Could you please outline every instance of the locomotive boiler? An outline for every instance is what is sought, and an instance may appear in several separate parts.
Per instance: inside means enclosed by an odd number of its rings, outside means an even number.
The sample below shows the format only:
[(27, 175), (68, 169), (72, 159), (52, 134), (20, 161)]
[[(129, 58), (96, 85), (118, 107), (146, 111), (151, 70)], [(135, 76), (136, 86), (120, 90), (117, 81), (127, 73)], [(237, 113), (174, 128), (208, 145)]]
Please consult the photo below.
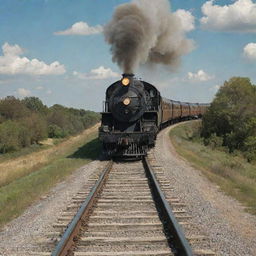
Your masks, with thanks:
[(207, 104), (198, 104), (184, 103), (177, 101), (169, 100), (161, 97), (160, 92), (153, 85), (141, 80), (135, 79), (133, 74), (123, 74), (123, 78), (109, 86), (106, 91), (106, 99), (104, 103), (104, 109), (102, 113), (101, 124), (99, 131), (99, 138), (103, 145), (103, 150), (106, 155), (111, 156), (116, 156), (137, 158), (145, 155), (150, 147), (154, 146), (157, 134), (161, 128), (175, 122), (188, 119), (201, 117), (206, 110), (208, 106)]

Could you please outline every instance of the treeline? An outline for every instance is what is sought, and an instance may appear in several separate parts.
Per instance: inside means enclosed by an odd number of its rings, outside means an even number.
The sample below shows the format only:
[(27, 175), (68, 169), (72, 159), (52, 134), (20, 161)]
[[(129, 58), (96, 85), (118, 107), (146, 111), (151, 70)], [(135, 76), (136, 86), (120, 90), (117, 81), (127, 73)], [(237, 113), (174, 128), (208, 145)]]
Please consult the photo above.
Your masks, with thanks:
[(224, 146), (228, 148), (229, 152), (234, 152), (235, 150), (239, 150), (244, 154), (248, 161), (256, 160), (256, 86), (252, 84), (249, 78), (234, 77), (225, 82), (216, 95), (216, 96), (209, 109), (203, 118), (202, 136), (204, 137), (204, 141), (206, 145), (219, 146)]
[(98, 122), (100, 118), (99, 114), (94, 112), (81, 109), (68, 108), (57, 104), (49, 108), (45, 105), (42, 102), (39, 98), (33, 97), (26, 97), (23, 101), (12, 96), (9, 96), (0, 100), (0, 153), (5, 153), (18, 150), (22, 148), (27, 147), (33, 144), (37, 144), (42, 140), (48, 138), (62, 138), (79, 133), (81, 131)]

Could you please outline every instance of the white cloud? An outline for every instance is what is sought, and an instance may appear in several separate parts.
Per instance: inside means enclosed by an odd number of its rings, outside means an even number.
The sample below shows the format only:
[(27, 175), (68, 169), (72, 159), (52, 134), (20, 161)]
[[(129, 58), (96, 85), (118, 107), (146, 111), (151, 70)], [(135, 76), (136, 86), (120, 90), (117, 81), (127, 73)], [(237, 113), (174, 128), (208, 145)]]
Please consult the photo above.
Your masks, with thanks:
[(90, 26), (85, 22), (80, 21), (72, 25), (71, 28), (69, 28), (63, 31), (59, 31), (54, 33), (56, 35), (89, 35), (101, 33), (103, 31), (103, 27), (100, 25), (99, 25), (92, 27)]
[(252, 60), (256, 60), (256, 43), (250, 43), (246, 45), (243, 50), (244, 52), (244, 56), (249, 59)]
[(24, 53), (24, 51), (20, 46), (16, 44), (17, 45), (10, 45), (7, 43), (5, 43), (2, 47), (2, 49), (4, 56), (16, 56), (20, 55)]
[(182, 79), (178, 77), (174, 77), (166, 80), (161, 80), (156, 82), (155, 85), (159, 90), (164, 90), (162, 89), (169, 88), (170, 86), (171, 83), (172, 85), (177, 83), (178, 81), (178, 83), (182, 82)]
[(251, 0), (236, 0), (233, 4), (221, 6), (215, 5), (213, 0), (206, 2), (202, 7), (202, 12), (204, 16), (200, 21), (203, 28), (205, 29), (221, 31), (237, 32), (256, 33), (256, 4)]
[(49, 65), (43, 62), (36, 59), (29, 60), (28, 58), (19, 56), (25, 52), (19, 45), (10, 45), (6, 42), (2, 47), (3, 54), (0, 58), (0, 74), (13, 75), (19, 74), (38, 75), (58, 75), (62, 74), (66, 72), (64, 65), (61, 65), (57, 60)]
[(19, 88), (18, 90), (17, 88), (16, 94), (17, 92), (18, 96), (25, 97), (27, 97), (31, 95), (31, 91), (27, 89), (23, 88)]
[(208, 81), (214, 78), (215, 77), (208, 74), (204, 71), (203, 70), (199, 70), (199, 71), (195, 73), (189, 72), (188, 73), (188, 79), (191, 81), (199, 82), (204, 81)]
[(49, 89), (45, 88), (42, 86), (37, 86), (35, 89), (45, 93), (46, 94), (50, 95), (51, 93), (52, 95), (52, 91)]
[(121, 76), (117, 73), (113, 71), (109, 68), (105, 68), (104, 66), (100, 66), (99, 68), (93, 69), (88, 73), (80, 73), (76, 71), (73, 72), (73, 74), (74, 76), (79, 78), (80, 79), (85, 79), (96, 80), (101, 79), (116, 78)]
[(216, 85), (212, 87), (208, 90), (210, 91), (217, 92), (219, 90), (221, 86), (220, 85)]
[(195, 29), (195, 18), (191, 13), (190, 11), (187, 11), (183, 9), (179, 9), (174, 13), (178, 18), (179, 16), (180, 22), (181, 20), (182, 27), (185, 32), (187, 32), (191, 31)]

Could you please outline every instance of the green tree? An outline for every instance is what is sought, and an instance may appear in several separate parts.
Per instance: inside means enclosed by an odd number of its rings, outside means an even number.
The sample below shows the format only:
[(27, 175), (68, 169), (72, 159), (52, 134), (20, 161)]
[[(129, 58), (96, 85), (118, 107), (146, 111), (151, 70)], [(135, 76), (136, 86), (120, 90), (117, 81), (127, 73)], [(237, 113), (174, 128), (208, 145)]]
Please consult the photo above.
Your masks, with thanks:
[(39, 115), (35, 113), (32, 113), (29, 117), (25, 118), (23, 122), (25, 127), (26, 126), (29, 130), (30, 132), (30, 136), (31, 144), (38, 143), (39, 141), (44, 139), (47, 138), (48, 133), (47, 130), (47, 123), (45, 119)]
[(17, 122), (9, 120), (1, 124), (0, 125), (0, 152), (2, 153), (6, 153), (12, 151), (14, 151), (20, 148), (19, 141), (19, 131)]
[(203, 124), (202, 135), (205, 139), (206, 143), (213, 134), (223, 138), (223, 145), (228, 147), (231, 153), (234, 149), (244, 150), (248, 150), (248, 141), (250, 136), (254, 136), (256, 127), (255, 123), (256, 111), (256, 87), (252, 85), (249, 78), (234, 77), (225, 82), (216, 95), (214, 100), (203, 118)]
[(42, 114), (46, 114), (48, 109), (47, 106), (45, 106), (39, 98), (35, 97), (27, 97), (22, 100), (22, 102), (26, 107), (32, 111), (37, 112)]
[(49, 108), (43, 104), (39, 98), (35, 97), (27, 97), (22, 100), (17, 99), (11, 95), (3, 99), (0, 99), (0, 153), (4, 153), (20, 149), (20, 148), (29, 146), (32, 144), (38, 144), (40, 140), (42, 140), (48, 137), (55, 138), (62, 138), (70, 135), (77, 134), (89, 126), (99, 121), (100, 115), (90, 111), (86, 111), (81, 109), (67, 108), (61, 105), (56, 104)]
[(18, 99), (12, 96), (9, 96), (4, 99), (0, 100), (0, 113), (2, 121), (5, 120), (11, 119), (12, 120), (23, 118), (29, 115), (30, 112), (28, 108)]

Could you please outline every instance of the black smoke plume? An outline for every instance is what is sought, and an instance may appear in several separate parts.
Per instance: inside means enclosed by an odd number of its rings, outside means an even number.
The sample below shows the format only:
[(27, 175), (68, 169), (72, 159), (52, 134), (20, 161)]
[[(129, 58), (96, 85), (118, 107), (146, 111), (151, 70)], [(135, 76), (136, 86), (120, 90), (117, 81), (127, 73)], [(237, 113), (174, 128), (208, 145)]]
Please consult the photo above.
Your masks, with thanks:
[(135, 0), (130, 3), (121, 5), (117, 7), (110, 23), (105, 26), (104, 31), (105, 39), (111, 46), (111, 51), (113, 55), (113, 61), (118, 63), (125, 73), (132, 73), (139, 65), (148, 63), (149, 64), (157, 63), (176, 67), (179, 63), (180, 57), (192, 50), (194, 46), (193, 41), (186, 38), (185, 36), (185, 32), (180, 19), (178, 16), (171, 12), (170, 5), (168, 0)]

